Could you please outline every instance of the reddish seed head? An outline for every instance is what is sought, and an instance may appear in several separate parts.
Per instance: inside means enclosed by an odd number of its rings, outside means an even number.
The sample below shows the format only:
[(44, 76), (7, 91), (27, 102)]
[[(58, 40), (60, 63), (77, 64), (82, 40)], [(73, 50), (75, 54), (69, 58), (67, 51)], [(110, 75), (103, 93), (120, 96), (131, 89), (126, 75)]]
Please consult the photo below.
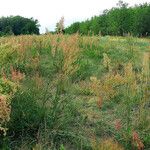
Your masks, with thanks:
[(143, 150), (144, 149), (144, 145), (140, 139), (140, 138), (137, 132), (135, 130), (132, 135), (133, 141), (136, 143), (138, 150)]
[(116, 130), (120, 130), (122, 126), (121, 121), (122, 120), (116, 120), (115, 124), (115, 128)]
[(137, 132), (135, 130), (132, 135), (133, 141), (135, 141), (139, 140), (139, 136)]
[(101, 108), (102, 106), (102, 97), (99, 97), (99, 98), (97, 102), (98, 107)]

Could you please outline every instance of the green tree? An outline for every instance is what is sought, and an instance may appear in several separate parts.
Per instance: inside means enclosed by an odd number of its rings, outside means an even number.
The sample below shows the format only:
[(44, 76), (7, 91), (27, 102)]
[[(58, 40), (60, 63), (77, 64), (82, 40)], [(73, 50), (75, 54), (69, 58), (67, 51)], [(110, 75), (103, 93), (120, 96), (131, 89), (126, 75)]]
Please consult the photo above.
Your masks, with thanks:
[(4, 17), (0, 18), (0, 35), (8, 35), (12, 34), (16, 35), (25, 34), (39, 34), (39, 27), (38, 20), (34, 20), (33, 18), (26, 18), (19, 16), (11, 16), (9, 17)]
[(128, 4), (120, 0), (117, 4), (117, 6), (109, 10), (105, 10), (101, 15), (92, 17), (91, 19), (84, 21), (80, 22), (76, 22), (74, 23), (70, 26), (65, 29), (67, 34), (68, 33), (71, 34), (76, 32), (79, 31), (79, 33), (86, 35), (90, 33), (95, 34), (99, 34), (99, 32), (103, 35), (115, 35), (124, 36), (124, 34), (128, 34), (129, 33), (136, 36), (149, 36), (150, 34), (150, 4), (148, 3), (137, 5), (136, 5), (133, 7), (129, 7)]
[(72, 25), (65, 29), (65, 33), (66, 33), (70, 34), (79, 32), (80, 23), (78, 22), (73, 23)]

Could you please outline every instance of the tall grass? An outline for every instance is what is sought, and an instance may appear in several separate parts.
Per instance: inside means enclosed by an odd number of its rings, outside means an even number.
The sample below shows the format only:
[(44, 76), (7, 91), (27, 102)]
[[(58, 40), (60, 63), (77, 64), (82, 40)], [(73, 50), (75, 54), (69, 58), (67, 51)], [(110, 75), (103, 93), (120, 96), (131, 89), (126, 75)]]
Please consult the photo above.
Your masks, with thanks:
[(147, 149), (150, 147), (149, 142), (150, 123), (149, 112), (149, 92), (150, 72), (149, 68), (150, 62), (149, 50), (146, 49), (150, 46), (149, 39), (139, 39), (131, 37), (91, 37), (81, 36), (77, 34), (68, 36), (68, 35), (57, 34), (55, 35), (48, 34), (39, 36), (13, 36), (0, 39), (0, 107), (0, 146), (4, 149), (67, 149), (100, 150), (129, 149)]

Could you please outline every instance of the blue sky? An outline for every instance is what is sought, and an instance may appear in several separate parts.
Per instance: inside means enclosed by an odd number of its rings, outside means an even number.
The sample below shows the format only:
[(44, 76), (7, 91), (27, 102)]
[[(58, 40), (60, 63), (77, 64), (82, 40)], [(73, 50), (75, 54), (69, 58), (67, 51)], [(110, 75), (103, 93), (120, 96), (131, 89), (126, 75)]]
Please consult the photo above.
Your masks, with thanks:
[[(95, 15), (99, 15), (103, 10), (108, 9), (115, 6), (118, 1), (119, 0), (1, 0), (0, 5), (0, 18), (1, 16), (20, 15), (26, 17), (32, 17), (39, 20), (40, 26), (41, 24), (40, 31), (41, 33), (45, 32), (45, 28), (47, 28), (50, 30), (54, 30), (55, 28), (56, 22), (58, 22), (61, 17), (64, 16), (65, 20), (65, 26), (67, 26), (74, 22), (79, 21), (85, 20)], [(127, 2), (131, 6), (142, 3), (146, 2), (150, 2), (150, 0), (124, 0), (124, 2)]]

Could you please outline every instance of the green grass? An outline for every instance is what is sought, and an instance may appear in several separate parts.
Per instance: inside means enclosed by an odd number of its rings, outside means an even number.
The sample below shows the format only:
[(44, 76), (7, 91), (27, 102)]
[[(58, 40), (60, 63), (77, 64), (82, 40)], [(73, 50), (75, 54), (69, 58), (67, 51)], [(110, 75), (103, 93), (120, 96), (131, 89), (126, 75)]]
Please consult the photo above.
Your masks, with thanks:
[[(146, 150), (148, 150), (150, 146), (149, 142), (150, 138), (149, 134), (150, 130), (149, 87), (149, 70), (150, 40), (130, 37), (90, 37), (75, 35), (44, 35), (40, 36), (24, 36), (0, 38), (0, 67), (1, 71), (0, 78), (3, 82), (5, 75), (7, 82), (0, 84), (0, 97), (3, 93), (9, 99), (11, 107), (10, 121), (0, 122), (0, 127), (9, 128), (5, 137), (2, 130), (0, 133), (0, 147), (3, 149), (19, 149), (23, 150), (27, 149), (42, 150), (78, 150), (102, 150), (99, 148), (95, 149), (93, 145), (96, 141), (98, 147), (103, 144), (103, 141), (108, 139), (108, 145), (111, 145), (112, 150), (116, 142), (124, 149), (129, 150), (133, 148), (138, 149), (137, 141), (143, 143)], [(14, 74), (12, 71), (12, 66), (17, 77), (19, 73), (24, 74), (24, 78), (14, 80)], [(138, 140), (133, 140), (134, 132), (138, 133)], [(106, 55), (109, 60), (104, 60), (104, 54)], [(145, 64), (147, 68), (142, 65), (145, 59)], [(142, 58), (147, 51), (146, 58)], [(117, 122), (119, 122), (119, 126), (117, 130)], [(13, 86), (8, 85), (10, 82)]]

